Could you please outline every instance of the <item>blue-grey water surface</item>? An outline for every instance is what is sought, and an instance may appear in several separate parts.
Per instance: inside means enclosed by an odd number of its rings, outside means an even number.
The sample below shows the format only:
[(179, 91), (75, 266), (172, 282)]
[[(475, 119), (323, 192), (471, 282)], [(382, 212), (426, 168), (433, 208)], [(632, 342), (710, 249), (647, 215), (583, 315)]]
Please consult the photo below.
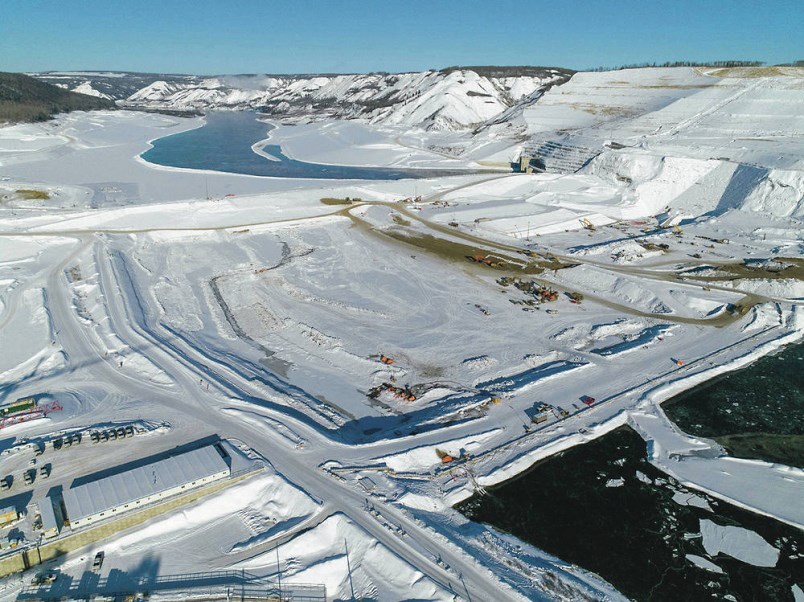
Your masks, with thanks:
[(399, 179), (433, 177), (474, 173), (470, 170), (407, 169), (372, 167), (359, 167), (316, 164), (290, 159), (283, 154), (280, 146), (268, 144), (263, 147), (264, 152), (279, 160), (271, 160), (259, 155), (252, 150), (252, 145), (266, 138), (273, 126), (257, 119), (254, 112), (221, 112), (207, 113), (205, 123), (202, 127), (161, 138), (152, 142), (152, 148), (141, 155), (148, 162), (166, 166), (261, 176), (313, 179), (395, 180)]

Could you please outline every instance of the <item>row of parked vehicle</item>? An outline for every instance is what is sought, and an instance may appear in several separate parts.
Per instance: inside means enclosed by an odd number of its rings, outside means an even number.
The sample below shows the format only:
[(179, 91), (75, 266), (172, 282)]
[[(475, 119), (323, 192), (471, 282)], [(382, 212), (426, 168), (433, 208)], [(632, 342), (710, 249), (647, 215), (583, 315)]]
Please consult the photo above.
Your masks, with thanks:
[[(31, 581), (31, 585), (35, 586), (48, 585), (57, 581), (60, 573), (56, 571), (49, 571), (36, 574)], [(92, 565), (92, 571), (98, 573), (102, 567), (105, 555), (104, 551), (98, 551), (94, 557)]]
[(82, 437), (80, 433), (75, 433), (71, 435), (66, 435), (60, 438), (56, 438), (51, 441), (52, 448), (55, 450), (58, 450), (80, 444), (82, 440)]
[[(32, 485), (36, 479), (37, 475), (37, 470), (35, 467), (24, 471), (23, 476), (24, 483), (27, 485)], [(14, 475), (8, 475), (0, 479), (0, 490), (6, 490), (11, 489), (14, 483)], [(52, 469), (52, 465), (48, 463), (39, 467), (38, 474), (42, 479), (47, 479), (51, 475)]]
[(112, 440), (121, 439), (127, 437), (131, 437), (135, 434), (133, 425), (127, 425), (129, 426), (106, 429), (102, 431), (93, 431), (90, 436), (92, 443), (106, 442)]

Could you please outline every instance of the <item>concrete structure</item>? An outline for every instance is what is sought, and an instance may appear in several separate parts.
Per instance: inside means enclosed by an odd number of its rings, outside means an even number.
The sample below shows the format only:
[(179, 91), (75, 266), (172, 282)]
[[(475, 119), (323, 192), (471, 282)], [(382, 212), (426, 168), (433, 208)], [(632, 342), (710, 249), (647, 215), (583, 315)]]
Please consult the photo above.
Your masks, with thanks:
[(44, 497), (38, 504), (42, 524), (43, 534), (46, 538), (56, 537), (60, 532), (63, 525), (63, 518), (59, 501), (54, 504), (54, 500), (50, 497)]
[(14, 506), (9, 506), (7, 507), (0, 508), (0, 525), (5, 525), (15, 521), (19, 518), (19, 514), (17, 510)]
[(171, 497), (230, 475), (228, 457), (221, 444), (215, 444), (165, 458), (120, 473), (72, 486), (63, 493), (67, 517), (71, 528), (80, 527), (136, 509), (153, 502)]

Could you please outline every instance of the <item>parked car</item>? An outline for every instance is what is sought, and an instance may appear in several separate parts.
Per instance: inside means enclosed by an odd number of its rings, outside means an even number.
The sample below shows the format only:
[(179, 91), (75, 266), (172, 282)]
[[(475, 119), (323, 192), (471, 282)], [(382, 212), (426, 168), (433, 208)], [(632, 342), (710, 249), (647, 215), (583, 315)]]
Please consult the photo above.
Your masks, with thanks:
[(24, 472), (24, 481), (26, 485), (32, 485), (36, 477), (36, 470), (34, 469), (29, 469)]
[(58, 573), (54, 572), (50, 572), (46, 573), (39, 573), (32, 579), (31, 584), (36, 585), (50, 584), (56, 581), (58, 577)]
[(93, 561), (92, 570), (94, 571), (98, 571), (101, 569), (104, 559), (105, 554), (103, 551), (99, 551), (95, 556)]

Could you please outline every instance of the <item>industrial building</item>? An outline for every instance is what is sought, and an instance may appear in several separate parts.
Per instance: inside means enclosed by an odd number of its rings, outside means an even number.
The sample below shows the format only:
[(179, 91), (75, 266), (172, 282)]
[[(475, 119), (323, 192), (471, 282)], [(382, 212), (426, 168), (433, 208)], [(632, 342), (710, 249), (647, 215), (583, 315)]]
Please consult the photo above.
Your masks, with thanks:
[(54, 505), (54, 500), (48, 496), (38, 502), (39, 511), (42, 524), (42, 529), (44, 537), (49, 538), (56, 537), (60, 532), (63, 525), (63, 519), (60, 504)]
[(171, 456), (122, 472), (73, 486), (66, 490), (63, 496), (67, 519), (72, 528), (85, 526), (138, 508), (153, 502), (166, 499), (230, 475), (230, 466), (227, 461), (228, 457), (221, 444), (214, 444)]

